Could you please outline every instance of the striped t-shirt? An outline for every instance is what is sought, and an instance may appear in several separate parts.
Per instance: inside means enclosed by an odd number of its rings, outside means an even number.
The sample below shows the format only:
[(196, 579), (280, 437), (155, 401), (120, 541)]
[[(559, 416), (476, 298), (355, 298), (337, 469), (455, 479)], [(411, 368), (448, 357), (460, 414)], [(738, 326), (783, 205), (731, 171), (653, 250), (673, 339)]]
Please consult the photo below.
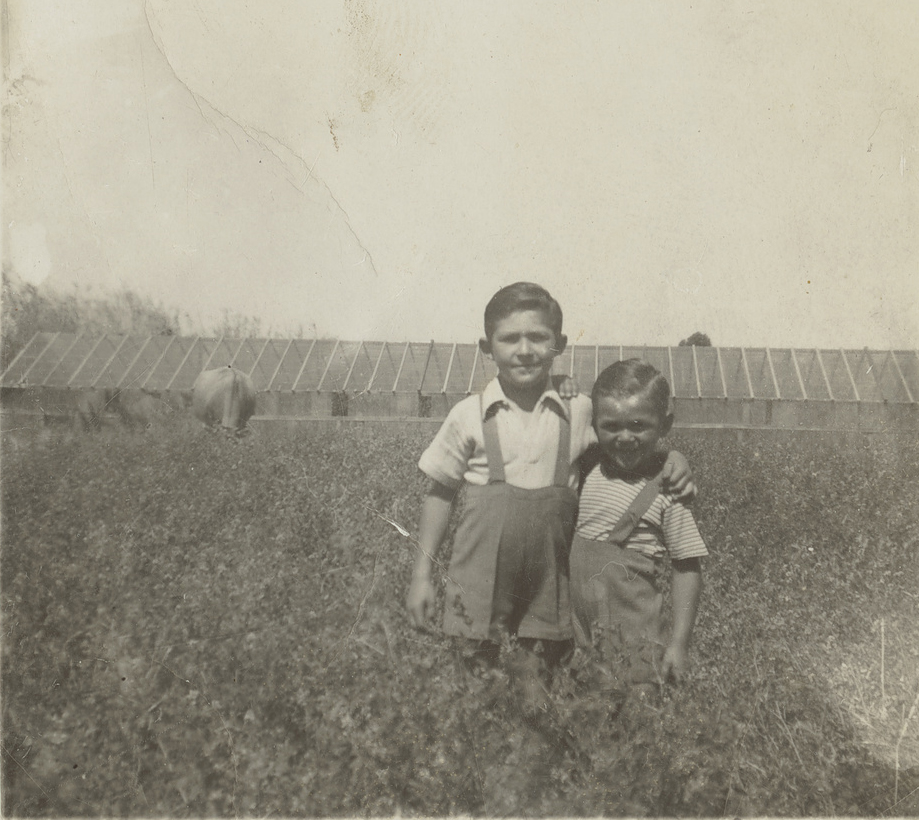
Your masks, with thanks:
[[(660, 492), (641, 519), (625, 545), (653, 558), (669, 553), (670, 557), (677, 560), (707, 556), (708, 552), (690, 510), (684, 503), (675, 500)], [(606, 474), (602, 466), (598, 464), (586, 478), (581, 492), (576, 533), (587, 540), (607, 541), (611, 532), (648, 480), (642, 477), (628, 478)]]

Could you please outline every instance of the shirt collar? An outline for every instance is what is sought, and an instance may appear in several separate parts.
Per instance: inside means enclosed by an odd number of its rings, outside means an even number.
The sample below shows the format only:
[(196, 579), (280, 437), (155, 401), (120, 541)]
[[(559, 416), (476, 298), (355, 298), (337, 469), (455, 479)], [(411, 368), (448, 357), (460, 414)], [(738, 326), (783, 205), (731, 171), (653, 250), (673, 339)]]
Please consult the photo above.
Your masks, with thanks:
[(607, 462), (605, 458), (601, 457), (600, 462), (601, 471), (608, 478), (619, 478), (624, 480), (631, 481), (644, 478), (649, 480), (655, 478), (662, 469), (667, 458), (667, 452), (655, 453), (655, 455), (644, 468), (633, 472), (628, 472), (622, 471), (613, 465)]
[[(494, 412), (497, 406), (509, 407), (510, 403), (505, 394), (498, 378), (494, 377), (486, 386), (482, 394), (482, 415), (483, 421)], [(565, 419), (570, 421), (570, 412), (569, 403), (562, 399), (554, 388), (550, 379), (549, 385), (537, 401), (537, 405), (549, 403), (554, 404), (556, 409)]]

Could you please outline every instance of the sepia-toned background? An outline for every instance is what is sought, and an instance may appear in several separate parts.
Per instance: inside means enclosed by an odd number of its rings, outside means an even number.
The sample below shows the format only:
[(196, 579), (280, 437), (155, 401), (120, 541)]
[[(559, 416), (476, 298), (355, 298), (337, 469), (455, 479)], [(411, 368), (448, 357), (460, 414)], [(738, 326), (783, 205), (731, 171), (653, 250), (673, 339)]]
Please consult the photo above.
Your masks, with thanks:
[(916, 279), (919, 226), (919, 57), (915, 45), (919, 11), (914, 3), (670, 2), (653, 4), (576, 2), (448, 3), (358, 0), (255, 3), (238, 0), (91, 0), (78, 6), (58, 0), (8, 0), (3, 21), (7, 106), (4, 128), (4, 265), (24, 281), (97, 293), (125, 287), (183, 310), (192, 333), (227, 311), (256, 316), (272, 334), (387, 340), (473, 341), (480, 333), (481, 307), (498, 286), (520, 279), (538, 280), (560, 298), (571, 340), (592, 344), (673, 344), (699, 329), (719, 345), (914, 348), (919, 332)]

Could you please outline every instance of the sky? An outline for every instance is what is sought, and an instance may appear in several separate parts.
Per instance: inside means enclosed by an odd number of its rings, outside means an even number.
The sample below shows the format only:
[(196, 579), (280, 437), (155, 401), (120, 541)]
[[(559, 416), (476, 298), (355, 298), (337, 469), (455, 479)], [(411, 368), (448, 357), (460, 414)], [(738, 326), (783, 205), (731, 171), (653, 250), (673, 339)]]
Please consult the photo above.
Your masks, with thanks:
[(47, 288), (93, 294), (125, 288), (187, 314), (188, 332), (200, 332), (227, 312), (257, 317), (271, 335), (332, 336), (355, 340), (472, 341), (480, 336), (484, 305), (497, 288), (520, 279), (540, 282), (561, 301), (569, 340), (581, 344), (673, 344), (699, 330), (722, 346), (918, 348), (919, 326), (919, 5), (910, 0), (811, 3), (766, 1), (623, 3), (533, 0), (451, 3), (432, 0), (194, 0), (177, 4), (168, 0), (5, 0), (2, 19), (4, 72), (3, 264), (16, 278)]

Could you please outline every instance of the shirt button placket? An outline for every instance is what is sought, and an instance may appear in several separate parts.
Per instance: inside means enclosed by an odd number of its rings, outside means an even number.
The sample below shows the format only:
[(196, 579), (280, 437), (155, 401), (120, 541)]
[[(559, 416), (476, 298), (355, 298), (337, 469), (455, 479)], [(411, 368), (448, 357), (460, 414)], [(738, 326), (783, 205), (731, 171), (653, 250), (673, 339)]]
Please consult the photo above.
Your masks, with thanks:
[(526, 438), (527, 456), (528, 462), (534, 465), (538, 462), (540, 454), (540, 449), (536, 444), (544, 439), (542, 427), (543, 418), (541, 412), (539, 404), (534, 410), (535, 418), (531, 418), (530, 435)]

